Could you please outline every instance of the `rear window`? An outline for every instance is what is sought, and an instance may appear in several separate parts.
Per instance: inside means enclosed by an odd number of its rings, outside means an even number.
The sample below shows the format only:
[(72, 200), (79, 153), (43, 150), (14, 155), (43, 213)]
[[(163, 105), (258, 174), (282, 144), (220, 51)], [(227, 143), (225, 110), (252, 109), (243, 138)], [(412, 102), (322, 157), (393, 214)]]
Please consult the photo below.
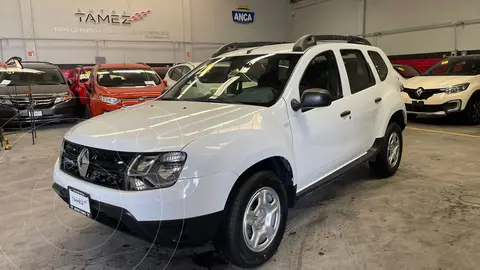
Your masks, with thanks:
[(64, 77), (59, 69), (51, 68), (33, 68), (36, 70), (41, 71), (44, 73), (33, 74), (29, 73), (15, 72), (6, 72), (0, 75), (1, 79), (0, 81), (7, 80), (11, 81), (10, 86), (16, 86), (39, 85), (61, 85), (66, 83)]
[(161, 82), (160, 77), (153, 70), (149, 69), (133, 69), (120, 68), (116, 69), (102, 69), (98, 70), (97, 77), (97, 83), (102, 86), (109, 87), (120, 87), (143, 86), (152, 86), (159, 85)]
[(377, 70), (378, 73), (381, 80), (382, 81), (384, 81), (386, 78), (388, 74), (388, 68), (386, 64), (381, 56), (378, 52), (373, 51), (369, 51), (368, 53)]

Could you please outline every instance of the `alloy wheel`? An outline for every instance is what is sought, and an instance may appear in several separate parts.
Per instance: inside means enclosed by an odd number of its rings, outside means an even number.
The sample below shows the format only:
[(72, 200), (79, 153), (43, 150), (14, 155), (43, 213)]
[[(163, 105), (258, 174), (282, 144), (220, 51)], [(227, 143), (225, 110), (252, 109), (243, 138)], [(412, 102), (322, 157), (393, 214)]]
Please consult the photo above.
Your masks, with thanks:
[(387, 151), (387, 155), (390, 168), (391, 167), (395, 167), (400, 157), (400, 140), (399, 136), (396, 132), (392, 132), (388, 140)]

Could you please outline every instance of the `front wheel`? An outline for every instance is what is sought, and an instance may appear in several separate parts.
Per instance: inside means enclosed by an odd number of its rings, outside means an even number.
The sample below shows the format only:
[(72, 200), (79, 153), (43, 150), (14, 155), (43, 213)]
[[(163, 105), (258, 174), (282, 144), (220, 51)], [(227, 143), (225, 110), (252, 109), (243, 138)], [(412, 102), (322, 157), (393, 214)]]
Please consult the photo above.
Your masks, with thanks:
[(288, 212), (287, 205), (287, 195), (283, 184), (273, 172), (267, 171), (263, 171), (254, 174), (231, 196), (226, 207), (226, 219), (214, 240), (214, 244), (217, 251), (226, 261), (243, 268), (249, 268), (261, 265), (270, 259), (276, 252), (281, 242), (285, 230)]
[(393, 122), (388, 125), (385, 135), (385, 139), (376, 157), (375, 161), (369, 163), (375, 175), (382, 178), (389, 177), (395, 174), (400, 164), (401, 159), (403, 151), (403, 142), (402, 131), (399, 125)]
[(480, 93), (476, 95), (472, 96), (468, 103), (467, 102), (466, 114), (466, 118), (467, 124), (473, 125), (477, 125), (480, 124)]

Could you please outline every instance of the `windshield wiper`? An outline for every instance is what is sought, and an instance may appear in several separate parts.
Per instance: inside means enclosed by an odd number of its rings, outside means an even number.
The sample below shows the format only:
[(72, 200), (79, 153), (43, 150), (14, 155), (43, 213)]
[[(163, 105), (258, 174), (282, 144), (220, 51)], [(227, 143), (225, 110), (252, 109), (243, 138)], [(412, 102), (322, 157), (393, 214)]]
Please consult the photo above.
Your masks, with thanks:
[(211, 99), (209, 98), (209, 99), (201, 100), (199, 101), (207, 102), (218, 103), (222, 103), (239, 104), (243, 104), (243, 103), (231, 100), (230, 99), (220, 98)]

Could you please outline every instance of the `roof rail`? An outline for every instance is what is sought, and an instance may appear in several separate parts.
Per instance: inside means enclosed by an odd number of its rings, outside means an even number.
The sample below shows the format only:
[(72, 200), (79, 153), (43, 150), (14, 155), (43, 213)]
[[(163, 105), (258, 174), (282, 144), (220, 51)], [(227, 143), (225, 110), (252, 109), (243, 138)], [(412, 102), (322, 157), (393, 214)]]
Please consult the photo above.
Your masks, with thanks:
[(317, 41), (347, 41), (348, 43), (368, 45), (372, 45), (369, 41), (363, 38), (354, 36), (331, 35), (306, 35), (297, 40), (293, 48), (293, 51), (298, 52), (302, 52), (311, 47), (317, 45)]
[(269, 45), (284, 44), (288, 42), (233, 42), (235, 43), (230, 43), (226, 44), (218, 49), (212, 56), (212, 57), (216, 57), (222, 54), (229, 52), (238, 50), (243, 48), (247, 48), (265, 46)]

